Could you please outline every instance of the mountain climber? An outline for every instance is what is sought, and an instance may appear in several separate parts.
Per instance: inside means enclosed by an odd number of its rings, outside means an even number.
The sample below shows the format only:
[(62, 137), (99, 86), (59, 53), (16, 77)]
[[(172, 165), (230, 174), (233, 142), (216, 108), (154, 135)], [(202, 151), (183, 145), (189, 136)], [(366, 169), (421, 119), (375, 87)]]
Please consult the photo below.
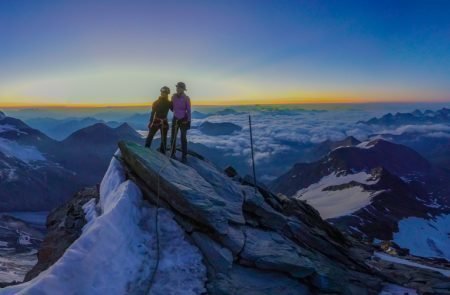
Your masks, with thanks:
[(161, 130), (161, 142), (159, 151), (165, 155), (166, 150), (167, 134), (169, 127), (167, 116), (168, 112), (171, 107), (171, 102), (169, 101), (170, 87), (165, 86), (160, 89), (161, 94), (157, 100), (153, 102), (151, 114), (149, 124), (148, 123), (149, 132), (145, 143), (145, 147), (150, 148), (154, 136), (158, 130)]
[(176, 146), (176, 142), (178, 130), (182, 131), (181, 132), (182, 158), (182, 162), (186, 162), (187, 158), (187, 130), (189, 130), (191, 126), (191, 105), (190, 98), (185, 94), (186, 88), (186, 84), (182, 82), (178, 82), (176, 85), (176, 93), (172, 96), (171, 103), (171, 109), (173, 112), (173, 117), (171, 133), (171, 157), (175, 159)]

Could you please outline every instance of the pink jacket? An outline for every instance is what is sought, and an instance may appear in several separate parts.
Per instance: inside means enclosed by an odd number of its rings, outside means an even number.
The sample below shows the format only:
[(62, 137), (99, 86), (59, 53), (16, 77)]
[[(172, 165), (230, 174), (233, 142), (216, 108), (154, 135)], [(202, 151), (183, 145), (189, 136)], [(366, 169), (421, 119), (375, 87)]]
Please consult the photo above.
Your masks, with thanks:
[(191, 121), (191, 105), (190, 98), (185, 94), (180, 95), (182, 96), (178, 96), (178, 94), (174, 94), (171, 99), (172, 105), (172, 110), (176, 119), (185, 119), (185, 118), (189, 121)]

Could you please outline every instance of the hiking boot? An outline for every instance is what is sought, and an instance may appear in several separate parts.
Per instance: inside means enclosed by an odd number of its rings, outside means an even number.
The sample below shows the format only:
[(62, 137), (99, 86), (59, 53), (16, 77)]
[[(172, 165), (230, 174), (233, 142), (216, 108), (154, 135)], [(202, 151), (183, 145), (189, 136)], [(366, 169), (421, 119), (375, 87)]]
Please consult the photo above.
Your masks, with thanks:
[(181, 162), (184, 163), (188, 162), (187, 161), (187, 157), (186, 156), (182, 156)]

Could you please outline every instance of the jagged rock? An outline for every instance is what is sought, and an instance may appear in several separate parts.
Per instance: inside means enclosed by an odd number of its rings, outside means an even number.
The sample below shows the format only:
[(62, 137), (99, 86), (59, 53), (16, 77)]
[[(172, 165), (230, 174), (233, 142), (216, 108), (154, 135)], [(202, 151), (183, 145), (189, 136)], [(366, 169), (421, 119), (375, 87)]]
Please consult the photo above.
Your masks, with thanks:
[(259, 191), (255, 191), (254, 187), (247, 186), (243, 185), (242, 188), (245, 196), (244, 203), (244, 210), (253, 214), (257, 216), (261, 225), (274, 229), (279, 230), (283, 228), (287, 222), (286, 218), (280, 213), (275, 210), (265, 201), (263, 196), (261, 195)]
[(86, 223), (84, 210), (82, 208), (85, 203), (92, 199), (98, 199), (99, 195), (97, 187), (88, 187), (75, 194), (75, 196), (67, 203), (54, 210), (48, 215), (46, 224), (48, 233), (42, 243), (39, 251), (38, 252), (38, 263), (26, 274), (24, 281), (28, 281), (34, 278), (53, 264), (63, 255), (65, 251), (80, 235), (83, 227)]
[(230, 250), (220, 245), (211, 239), (206, 235), (195, 231), (192, 235), (193, 240), (202, 252), (206, 258), (209, 264), (211, 264), (215, 271), (219, 273), (227, 273), (231, 269), (233, 261), (233, 256)]
[(218, 238), (222, 244), (226, 247), (230, 249), (233, 254), (234, 255), (238, 255), (242, 250), (244, 246), (245, 242), (245, 237), (244, 233), (242, 229), (238, 227), (230, 226), (226, 235), (219, 235)]
[[(160, 196), (178, 212), (186, 216), (206, 225), (222, 234), (227, 232), (229, 222), (240, 224), (245, 222), (242, 211), (243, 198), (242, 194), (222, 196), (215, 190), (220, 190), (223, 192), (232, 192), (233, 188), (223, 188), (214, 186), (203, 178), (195, 169), (163, 156), (157, 156), (150, 150), (133, 143), (121, 142), (119, 144), (122, 154), (126, 162), (137, 175), (147, 184), (157, 190), (158, 188), (154, 188), (159, 182), (159, 190)], [(214, 175), (210, 178), (214, 181)], [(178, 177), (181, 175), (185, 177)]]
[(229, 177), (232, 178), (238, 175), (237, 171), (231, 166), (229, 166), (224, 169), (225, 174)]
[(231, 294), (240, 295), (270, 295), (274, 294), (293, 295), (307, 295), (312, 294), (307, 286), (294, 279), (288, 277), (276, 272), (270, 272), (234, 265), (232, 269), (227, 275), (219, 274), (215, 280), (207, 286), (208, 290), (210, 294), (225, 295)]
[[(259, 185), (256, 190), (252, 183), (236, 175), (231, 178), (218, 170), (210, 163), (197, 157), (189, 157), (187, 165), (170, 160), (158, 153), (127, 143), (120, 143), (122, 154), (131, 178), (136, 180), (143, 192), (148, 192), (149, 200), (154, 203), (158, 180), (157, 173), (165, 166), (169, 167), (161, 173), (160, 186), (160, 195), (166, 208), (175, 212), (175, 219), (192, 237), (207, 261), (208, 273), (208, 289), (210, 294), (264, 294), (283, 293), (304, 294), (304, 292), (343, 294), (378, 294), (387, 278), (378, 270), (385, 271), (386, 265), (381, 262), (366, 263), (371, 257), (373, 248), (345, 236), (333, 226), (322, 219), (317, 211), (303, 201), (273, 194)], [(391, 277), (393, 282), (424, 290), (430, 290), (432, 285), (421, 286), (413, 284), (413, 280), (405, 275), (396, 276), (398, 268)], [(221, 200), (224, 204), (217, 205), (217, 200)]]
[(245, 228), (245, 234), (246, 238), (244, 248), (241, 254), (241, 257), (246, 260), (253, 262), (256, 267), (263, 269), (280, 271), (289, 273), (295, 277), (302, 278), (314, 273), (314, 266), (310, 259), (302, 253), (302, 249), (298, 247), (291, 241), (274, 232), (265, 231), (252, 228)]

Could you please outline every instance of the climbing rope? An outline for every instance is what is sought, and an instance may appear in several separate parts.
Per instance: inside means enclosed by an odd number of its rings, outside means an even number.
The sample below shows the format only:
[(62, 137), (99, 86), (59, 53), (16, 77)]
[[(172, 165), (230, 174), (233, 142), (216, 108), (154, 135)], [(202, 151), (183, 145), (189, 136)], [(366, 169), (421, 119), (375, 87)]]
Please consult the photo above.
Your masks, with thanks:
[[(153, 272), (152, 273), (152, 277), (151, 275), (149, 286), (145, 294), (149, 294), (153, 286), (157, 271), (159, 267), (160, 257), (160, 247), (159, 224), (159, 210), (160, 188), (160, 176), (164, 169), (170, 164), (170, 159), (166, 164), (162, 166), (158, 172), (157, 185), (156, 211), (155, 216), (155, 220), (154, 225), (155, 223), (156, 239), (156, 245), (157, 257)], [(172, 139), (172, 147), (176, 141), (176, 137), (175, 135)], [(175, 134), (176, 134), (178, 127), (178, 123), (177, 123), (175, 128)], [(164, 131), (164, 129), (163, 124), (162, 126), (162, 135)], [(164, 146), (164, 155), (166, 151), (166, 146)]]

